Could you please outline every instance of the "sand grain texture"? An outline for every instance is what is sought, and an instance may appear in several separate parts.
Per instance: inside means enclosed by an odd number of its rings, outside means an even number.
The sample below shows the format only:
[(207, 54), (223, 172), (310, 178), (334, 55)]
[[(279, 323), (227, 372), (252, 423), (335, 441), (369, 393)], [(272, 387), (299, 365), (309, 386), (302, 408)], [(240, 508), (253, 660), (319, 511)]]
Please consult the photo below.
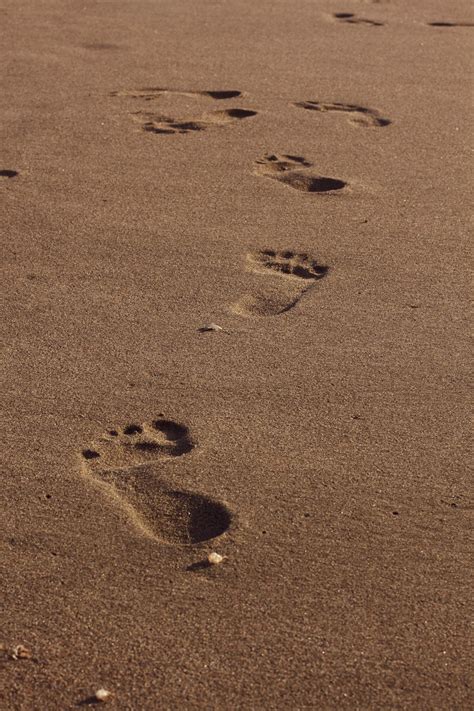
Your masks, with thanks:
[[(1, 510), (2, 514), (2, 710), (71, 709), (92, 704), (97, 689), (111, 691), (110, 709), (469, 709), (473, 704), (468, 661), (468, 545), (473, 506), (467, 480), (467, 285), (468, 235), (465, 212), (470, 201), (469, 136), (472, 12), (468, 1), (246, 0), (115, 0), (111, 1), (5, 0), (1, 3), (2, 77), (0, 193), (2, 216), (4, 334)], [(204, 324), (219, 324), (222, 332), (201, 333)], [(208, 565), (211, 552), (223, 557), (220, 565)]]

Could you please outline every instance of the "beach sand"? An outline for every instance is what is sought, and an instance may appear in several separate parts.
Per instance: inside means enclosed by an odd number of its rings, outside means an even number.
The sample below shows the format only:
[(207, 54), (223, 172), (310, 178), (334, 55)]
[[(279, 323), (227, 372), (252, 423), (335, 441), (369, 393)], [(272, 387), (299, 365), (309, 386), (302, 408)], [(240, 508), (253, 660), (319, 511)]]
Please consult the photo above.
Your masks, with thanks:
[(468, 709), (473, 703), (468, 674), (468, 533), (472, 507), (467, 478), (467, 224), (464, 216), (473, 189), (469, 164), (472, 11), (467, 0), (450, 4), (436, 0), (369, 2), (354, 0), (2, 0), (3, 50), (1, 193), (3, 226), (5, 343), (2, 375), (6, 416), (2, 439), (2, 665), (4, 709), (70, 709), (93, 704), (98, 689), (111, 691), (110, 707), (119, 709)]

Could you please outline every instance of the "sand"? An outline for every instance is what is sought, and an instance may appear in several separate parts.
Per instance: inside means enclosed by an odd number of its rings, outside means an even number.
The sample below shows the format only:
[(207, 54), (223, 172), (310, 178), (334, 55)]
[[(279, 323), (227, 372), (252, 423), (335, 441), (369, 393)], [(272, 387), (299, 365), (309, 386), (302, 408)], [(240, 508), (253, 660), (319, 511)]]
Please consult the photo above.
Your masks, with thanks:
[(99, 703), (94, 692), (105, 688), (112, 709), (468, 709), (474, 704), (469, 685), (469, 523), (473, 507), (467, 479), (467, 208), (472, 188), (469, 164), (472, 11), (467, 1), (397, 0), (378, 2), (322, 0), (3, 0), (2, 155), (0, 169), (4, 266), (4, 411), (2, 484), (2, 709), (66, 709)]

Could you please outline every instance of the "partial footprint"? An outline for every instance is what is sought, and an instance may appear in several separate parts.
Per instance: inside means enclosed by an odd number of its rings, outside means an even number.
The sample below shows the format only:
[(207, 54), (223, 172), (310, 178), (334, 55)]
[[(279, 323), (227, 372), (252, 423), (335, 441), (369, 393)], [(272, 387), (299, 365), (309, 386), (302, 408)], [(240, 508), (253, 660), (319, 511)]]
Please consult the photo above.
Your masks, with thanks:
[(140, 122), (144, 131), (159, 134), (183, 134), (191, 132), (201, 131), (213, 126), (221, 126), (230, 124), (243, 119), (255, 116), (258, 112), (251, 110), (236, 108), (221, 110), (210, 112), (197, 117), (184, 118), (174, 118), (167, 116), (142, 112), (137, 112), (134, 116), (135, 120)]
[(86, 49), (97, 50), (118, 50), (123, 48), (119, 45), (108, 43), (90, 43), (80, 45)]
[(385, 118), (381, 117), (378, 111), (369, 108), (351, 104), (337, 103), (329, 103), (314, 101), (303, 101), (301, 102), (296, 102), (292, 105), (308, 110), (322, 112), (331, 112), (329, 111), (341, 112), (349, 114), (349, 121), (356, 126), (373, 127), (381, 127), (390, 125), (391, 121)]
[(438, 22), (434, 22), (426, 23), (430, 26), (437, 27), (473, 27), (474, 23), (468, 22), (458, 22), (440, 21), (436, 21)]
[(137, 98), (149, 101), (156, 99), (163, 95), (168, 94), (191, 97), (205, 96), (217, 100), (227, 100), (233, 98), (237, 98), (242, 96), (242, 92), (235, 90), (217, 90), (195, 91), (183, 91), (157, 87), (151, 87), (135, 90), (124, 90), (111, 92), (111, 96), (119, 96), (124, 97)]
[(341, 13), (334, 13), (333, 16), (336, 20), (347, 23), (352, 24), (363, 24), (371, 26), (383, 26), (384, 23), (364, 18), (357, 17), (354, 13), (348, 13), (345, 12)]
[(338, 179), (323, 176), (316, 174), (308, 169), (313, 165), (307, 161), (303, 157), (285, 154), (268, 154), (262, 159), (257, 160), (255, 163), (254, 172), (256, 175), (266, 177), (280, 182), (299, 191), (314, 193), (322, 193), (340, 190), (345, 187), (348, 183)]
[(316, 281), (324, 277), (328, 271), (328, 267), (320, 264), (307, 254), (301, 254), (289, 251), (262, 250), (247, 254), (247, 269), (262, 275), (276, 277), (269, 280), (261, 287), (257, 287), (254, 293), (245, 295), (237, 302), (231, 306), (231, 310), (238, 315), (247, 316), (274, 316), (288, 311), (296, 305), (303, 295), (313, 287)]
[(186, 426), (164, 419), (158, 419), (150, 424), (131, 424), (121, 430), (112, 429), (90, 447), (82, 451), (83, 473), (119, 504), (127, 513), (132, 523), (146, 536), (166, 543), (183, 544), (192, 544), (212, 539), (224, 533), (231, 525), (232, 515), (225, 505), (207, 496), (184, 490), (179, 490), (157, 474), (154, 463), (163, 458), (180, 456), (192, 450), (195, 445)]

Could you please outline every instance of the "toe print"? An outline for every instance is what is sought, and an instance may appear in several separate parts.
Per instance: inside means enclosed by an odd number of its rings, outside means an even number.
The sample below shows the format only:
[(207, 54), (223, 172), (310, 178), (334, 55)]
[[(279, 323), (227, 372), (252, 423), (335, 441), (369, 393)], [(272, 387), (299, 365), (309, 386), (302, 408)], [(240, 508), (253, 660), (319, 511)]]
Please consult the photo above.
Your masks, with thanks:
[(191, 451), (195, 445), (186, 426), (167, 419), (158, 419), (149, 425), (132, 423), (121, 429), (110, 429), (100, 440), (82, 451), (82, 470), (84, 475), (122, 508), (128, 519), (141, 534), (152, 539), (171, 544), (195, 544), (220, 536), (228, 530), (232, 522), (232, 515), (226, 505), (204, 494), (178, 489), (161, 476), (156, 464), (167, 458), (181, 456)]
[(276, 180), (290, 187), (299, 191), (313, 193), (322, 193), (340, 190), (347, 186), (346, 182), (334, 178), (321, 176), (309, 169), (312, 164), (300, 156), (270, 154), (261, 159), (257, 160), (254, 165), (254, 172), (256, 175)]
[(327, 273), (328, 268), (317, 263), (317, 261), (311, 258), (306, 254), (299, 254), (292, 251), (285, 251), (279, 252), (272, 250), (264, 250), (251, 253), (247, 256), (248, 261), (253, 267), (254, 271), (260, 270), (263, 274), (269, 269), (286, 275), (309, 280), (322, 278)]
[(289, 251), (262, 250), (247, 254), (247, 266), (248, 270), (267, 277), (271, 277), (266, 284), (257, 287), (253, 293), (245, 295), (231, 307), (233, 312), (243, 316), (273, 316), (287, 312), (291, 309), (300, 301), (301, 297), (313, 287), (316, 281), (324, 277), (328, 271), (328, 267), (320, 264), (313, 258), (308, 255)]
[(170, 420), (158, 419), (149, 424), (129, 424), (121, 430), (111, 429), (93, 446), (83, 451), (83, 456), (88, 462), (91, 469), (113, 468), (139, 465), (165, 457), (173, 457), (180, 456), (192, 450), (194, 445), (187, 427)]

